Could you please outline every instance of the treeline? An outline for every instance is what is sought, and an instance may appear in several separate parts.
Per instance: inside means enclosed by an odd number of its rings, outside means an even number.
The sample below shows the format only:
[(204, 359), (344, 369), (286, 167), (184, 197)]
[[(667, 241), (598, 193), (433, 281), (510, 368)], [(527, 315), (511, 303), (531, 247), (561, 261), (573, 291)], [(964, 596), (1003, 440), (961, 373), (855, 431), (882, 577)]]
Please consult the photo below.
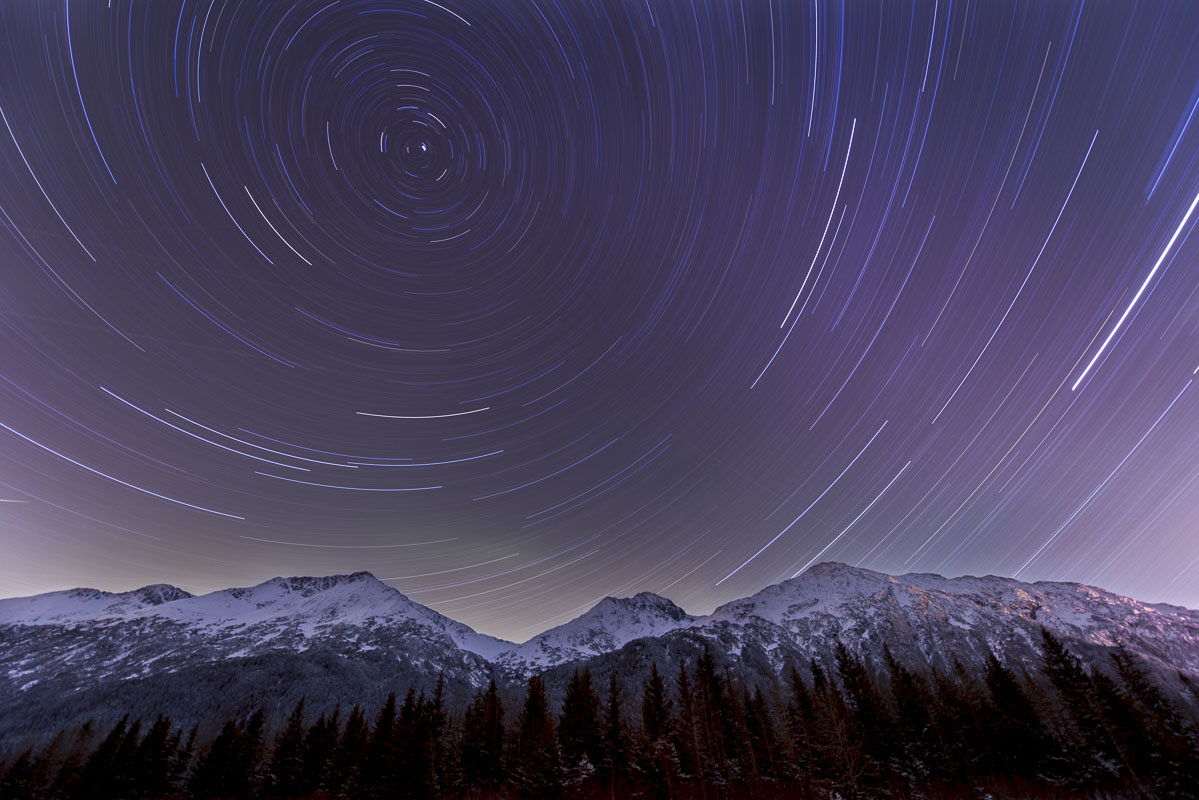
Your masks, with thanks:
[(885, 653), (886, 670), (878, 674), (840, 645), (829, 671), (814, 662), (791, 672), (777, 698), (745, 687), (718, 669), (710, 652), (666, 681), (655, 665), (633, 702), (613, 674), (606, 686), (595, 686), (589, 671), (575, 672), (559, 710), (550, 707), (542, 677), (532, 677), (520, 707), (507, 710), (495, 684), (477, 694), (463, 713), (451, 717), (445, 705), (442, 682), (430, 697), (411, 691), (398, 703), (394, 695), (370, 719), (360, 707), (310, 717), (301, 701), (281, 730), (267, 732), (262, 712), (229, 722), (208, 742), (161, 716), (147, 724), (126, 719), (100, 733), (88, 725), (60, 733), (48, 747), (23, 753), (0, 769), (0, 797), (105, 798), (600, 798), (1064, 797), (1193, 798), (1199, 789), (1199, 748), (1194, 707), (1158, 685), (1128, 652), (1114, 649), (1108, 669), (1088, 669), (1053, 636), (1044, 633), (1042, 667), (1033, 675), (1016, 674), (991, 656), (984, 674), (911, 672)]

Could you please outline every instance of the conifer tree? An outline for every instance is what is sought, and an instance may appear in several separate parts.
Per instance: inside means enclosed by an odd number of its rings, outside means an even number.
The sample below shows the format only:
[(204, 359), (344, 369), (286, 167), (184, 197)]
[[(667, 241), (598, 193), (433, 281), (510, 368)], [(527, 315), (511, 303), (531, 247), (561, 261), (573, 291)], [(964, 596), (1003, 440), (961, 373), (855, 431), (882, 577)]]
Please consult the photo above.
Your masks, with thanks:
[(789, 673), (790, 697), (786, 709), (785, 728), (790, 746), (789, 771), (806, 787), (814, 770), (811, 735), (814, 723), (814, 714), (811, 693), (796, 665), (792, 665)]
[(751, 773), (755, 781), (765, 780), (773, 783), (782, 777), (781, 763), (782, 751), (773, 712), (759, 687), (752, 694), (745, 692), (743, 700), (747, 747), (745, 748), (751, 767)]
[(285, 726), (276, 738), (268, 769), (268, 782), (276, 796), (287, 798), (299, 796), (307, 791), (304, 781), (305, 776), (304, 763), (304, 714), (305, 698), (301, 698), (294, 709)]
[(600, 700), (594, 690), (590, 670), (584, 669), (581, 673), (576, 669), (566, 691), (558, 734), (564, 768), (568, 771), (568, 781), (577, 782), (587, 779), (602, 761), (603, 752), (600, 723)]
[(1122, 684), (1122, 699), (1133, 718), (1136, 734), (1130, 741), (1139, 774), (1155, 777), (1154, 788), (1161, 797), (1184, 797), (1192, 787), (1199, 785), (1199, 737), (1131, 653), (1121, 646), (1111, 653), (1111, 659)]
[(656, 798), (666, 798), (671, 796), (673, 788), (678, 778), (678, 759), (674, 746), (670, 740), (671, 716), (672, 705), (656, 663), (652, 663), (650, 677), (643, 683), (642, 696), (642, 723), (638, 746), (638, 756), (640, 763), (640, 771), (645, 777), (650, 793)]
[(122, 748), (131, 733), (136, 737), (140, 726), (136, 722), (131, 726), (126, 715), (120, 719), (86, 761), (71, 787), (72, 792), (76, 797), (101, 799), (115, 796), (119, 790), (119, 780), (123, 767), (119, 759)]
[(201, 755), (189, 783), (190, 794), (196, 799), (234, 796), (235, 789), (231, 779), (237, 769), (239, 736), (238, 726), (231, 720), (225, 723), (217, 737), (211, 742)]
[(504, 743), (505, 734), (503, 705), (493, 678), (486, 692), (478, 691), (466, 712), (462, 731), (460, 760), (463, 778), (467, 786), (494, 792), (504, 781), (505, 764)]
[(646, 736), (652, 741), (659, 741), (665, 739), (669, 723), (671, 704), (666, 692), (665, 685), (655, 661), (651, 666), (651, 672), (649, 677), (643, 685), (642, 702), (642, 721)]
[(260, 706), (251, 716), (246, 725), (239, 733), (236, 752), (237, 758), (234, 771), (230, 777), (233, 783), (233, 795), (238, 799), (252, 797), (260, 789), (263, 782), (262, 768), (264, 741), (265, 713)]
[(396, 730), (397, 722), (396, 699), (394, 691), (389, 693), (384, 705), (379, 712), (367, 746), (367, 754), (361, 765), (360, 781), (362, 794), (369, 798), (387, 797), (393, 790), (396, 784), (397, 770), (397, 755)]
[(425, 759), (428, 765), (428, 784), (432, 793), (436, 795), (446, 784), (445, 744), (444, 739), (446, 734), (447, 718), (445, 703), (445, 673), (439, 673), (433, 696), (425, 707), (426, 746), (428, 751)]
[(139, 793), (149, 797), (158, 797), (166, 794), (170, 787), (171, 769), (171, 762), (178, 744), (178, 734), (172, 735), (172, 728), (169, 718), (159, 714), (138, 746), (126, 790), (127, 795)]
[(197, 745), (198, 725), (193, 725), (186, 739), (180, 744), (181, 731), (176, 733), (174, 746), (169, 766), (169, 787), (172, 794), (181, 794), (186, 786), (189, 775), (192, 769)]
[(1056, 744), (1048, 734), (1034, 706), (1013, 672), (1001, 663), (993, 652), (988, 654), (985, 680), (992, 697), (988, 725), (995, 746), (996, 762), (995, 767), (1000, 773), (1031, 781), (1053, 781), (1054, 773), (1053, 765), (1060, 762), (1061, 754), (1057, 751)]
[(359, 797), (364, 795), (367, 789), (362, 760), (370, 745), (371, 733), (363, 711), (359, 705), (355, 705), (348, 716), (345, 729), (337, 741), (330, 769), (330, 783), (337, 788), (337, 797)]
[(687, 778), (700, 778), (704, 757), (702, 750), (699, 721), (694, 690), (684, 662), (680, 661), (678, 675), (676, 681), (677, 707), (674, 741), (679, 758), (680, 773)]
[(609, 685), (605, 704), (603, 732), (604, 736), (603, 771), (604, 778), (613, 791), (618, 791), (625, 783), (628, 776), (628, 743), (623, 718), (623, 702), (622, 693), (615, 672), (609, 674)]
[(562, 779), (556, 734), (546, 699), (544, 683), (540, 676), (535, 675), (529, 679), (525, 704), (517, 723), (517, 736), (514, 749), (513, 780), (521, 796), (528, 798), (558, 798), (562, 792)]
[(338, 744), (340, 724), (340, 709), (336, 708), (329, 717), (322, 713), (317, 721), (304, 735), (302, 762), (302, 787), (304, 792), (311, 792), (327, 790), (333, 786), (330, 780), (330, 775)]
[(1068, 651), (1062, 642), (1042, 627), (1042, 658), (1044, 670), (1060, 701), (1060, 736), (1066, 744), (1065, 751), (1070, 763), (1068, 769), (1075, 787), (1087, 791), (1118, 774), (1119, 757), (1107, 735), (1104, 724), (1094, 704), (1095, 686), (1078, 658)]
[(706, 648), (697, 663), (695, 684), (696, 690), (696, 707), (700, 737), (700, 770), (704, 779), (722, 783), (727, 777), (728, 761), (722, 731), (729, 712), (723, 677), (715, 670), (715, 661), (710, 649)]

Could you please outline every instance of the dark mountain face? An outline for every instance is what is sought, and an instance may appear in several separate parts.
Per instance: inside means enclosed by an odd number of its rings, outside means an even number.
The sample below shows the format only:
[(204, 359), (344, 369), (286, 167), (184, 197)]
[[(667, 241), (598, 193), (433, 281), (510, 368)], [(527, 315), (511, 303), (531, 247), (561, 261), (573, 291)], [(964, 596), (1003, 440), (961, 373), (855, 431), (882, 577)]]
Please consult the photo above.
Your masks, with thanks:
[(442, 674), (450, 708), (457, 708), (494, 678), (504, 692), (517, 694), (530, 674), (543, 673), (551, 706), (555, 708), (574, 670), (587, 666), (603, 684), (612, 673), (635, 695), (653, 664), (672, 680), (681, 664), (691, 670), (706, 650), (739, 683), (775, 692), (793, 664), (807, 675), (810, 661), (831, 666), (838, 642), (879, 672), (888, 653), (908, 670), (982, 673), (989, 652), (1020, 673), (1039, 665), (1042, 627), (1063, 640), (1085, 660), (1104, 665), (1111, 648), (1123, 646), (1169, 685), (1177, 685), (1176, 672), (1199, 676), (1199, 613), (1184, 608), (1146, 604), (1086, 586), (1056, 583), (1027, 584), (998, 577), (948, 579), (933, 575), (890, 576), (837, 564), (820, 564), (797, 578), (720, 607), (709, 616), (691, 616), (665, 598), (646, 593), (623, 599), (607, 598), (574, 620), (518, 645), (486, 636), (414, 602), (367, 573), (317, 578), (277, 578), (257, 586), (196, 596), (170, 586), (150, 586), (122, 595), (83, 589), (0, 601), (0, 747), (8, 748), (37, 735), (91, 719), (103, 724), (124, 715), (151, 717), (161, 711), (209, 727), (262, 706), (271, 720), (280, 719), (304, 696), (313, 712), (356, 704), (376, 708), (390, 691), (431, 693)]

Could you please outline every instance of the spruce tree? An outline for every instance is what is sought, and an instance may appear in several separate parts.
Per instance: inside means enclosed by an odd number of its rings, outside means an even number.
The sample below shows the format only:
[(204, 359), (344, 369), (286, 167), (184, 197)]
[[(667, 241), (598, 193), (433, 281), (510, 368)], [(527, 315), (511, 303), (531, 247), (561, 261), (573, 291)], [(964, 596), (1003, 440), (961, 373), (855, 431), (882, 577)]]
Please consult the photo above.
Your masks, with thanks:
[(700, 773), (705, 780), (721, 783), (727, 781), (728, 761), (722, 733), (729, 711), (723, 678), (716, 670), (715, 661), (710, 649), (706, 647), (697, 663), (695, 684), (696, 690), (696, 708), (700, 739)]
[(1071, 784), (1082, 791), (1089, 791), (1119, 774), (1119, 759), (1113, 743), (1108, 739), (1104, 724), (1095, 706), (1095, 687), (1078, 658), (1068, 651), (1062, 642), (1042, 627), (1042, 656), (1043, 668), (1058, 697), (1060, 737), (1064, 743)]
[(792, 665), (789, 673), (790, 697), (786, 707), (785, 727), (791, 756), (788, 762), (789, 772), (805, 786), (810, 782), (814, 767), (812, 749), (811, 734), (814, 723), (814, 715), (811, 692), (797, 667)]
[(239, 736), (238, 726), (231, 720), (225, 723), (217, 737), (211, 742), (201, 755), (189, 782), (189, 793), (196, 799), (233, 796), (236, 792), (232, 779), (237, 769)]
[(337, 797), (360, 797), (367, 793), (367, 782), (362, 760), (369, 752), (371, 733), (364, 713), (360, 705), (355, 705), (348, 716), (344, 732), (340, 736), (335, 747), (330, 769), (330, 784), (337, 789)]
[(178, 744), (178, 734), (172, 735), (172, 728), (169, 718), (159, 714), (138, 746), (130, 774), (127, 794), (131, 795), (140, 793), (148, 797), (157, 797), (165, 795), (170, 788), (171, 762)]
[(130, 734), (133, 733), (135, 745), (139, 726), (136, 722), (131, 726), (126, 715), (119, 720), (86, 761), (70, 788), (73, 795), (82, 798), (94, 798), (98, 800), (116, 796), (120, 789), (119, 782), (125, 765), (120, 762), (119, 755)]
[(445, 704), (445, 673), (439, 673), (433, 696), (425, 706), (426, 745), (427, 749), (426, 762), (428, 766), (428, 784), (432, 794), (437, 795), (446, 785), (446, 773), (445, 738), (448, 719)]
[(677, 711), (674, 729), (674, 744), (679, 757), (679, 767), (682, 777), (693, 779), (701, 777), (703, 759), (697, 707), (693, 685), (688, 674), (685, 663), (680, 660), (678, 675), (676, 679)]
[(179, 743), (180, 732), (176, 734), (176, 745), (173, 750), (169, 766), (169, 788), (171, 794), (181, 794), (186, 786), (193, 767), (193, 762), (196, 752), (198, 732), (198, 725), (193, 725), (186, 739)]
[(331, 771), (338, 743), (340, 723), (340, 709), (336, 708), (330, 717), (322, 713), (317, 721), (304, 735), (302, 762), (302, 786), (306, 792), (317, 792), (330, 789), (335, 785), (331, 781)]
[(361, 762), (360, 789), (361, 794), (369, 798), (389, 797), (396, 785), (397, 767), (397, 717), (395, 692), (390, 692), (383, 706), (376, 717), (376, 721), (367, 746), (366, 758)]
[(564, 768), (567, 770), (568, 781), (577, 782), (587, 779), (602, 762), (603, 753), (600, 722), (600, 700), (594, 690), (590, 671), (586, 669), (581, 673), (576, 669), (566, 691), (558, 734)]
[(267, 774), (268, 784), (277, 796), (287, 798), (299, 796), (307, 792), (308, 788), (304, 782), (305, 775), (304, 764), (304, 713), (305, 699), (301, 698), (294, 709), (282, 731), (277, 735), (271, 756)]
[(659, 741), (665, 739), (668, 730), (671, 708), (671, 704), (666, 692), (665, 685), (655, 661), (651, 666), (651, 672), (649, 677), (643, 685), (642, 702), (642, 722), (645, 734), (650, 741)]
[(464, 780), (467, 786), (493, 792), (503, 783), (505, 771), (504, 739), (505, 735), (503, 707), (494, 678), (485, 692), (478, 692), (467, 710), (463, 725), (460, 762)]
[(562, 776), (554, 724), (548, 708), (543, 679), (535, 674), (528, 682), (526, 700), (518, 720), (513, 764), (512, 779), (522, 797), (531, 798), (558, 798), (562, 792)]
[(671, 797), (678, 776), (679, 760), (670, 738), (672, 704), (667, 695), (665, 684), (655, 663), (652, 663), (650, 677), (643, 683), (642, 698), (642, 723), (638, 746), (641, 771), (645, 776), (650, 793), (657, 798)]
[(609, 674), (609, 683), (604, 712), (603, 776), (613, 791), (618, 791), (626, 782), (628, 775), (628, 747), (623, 718), (623, 702), (622, 693), (615, 672)]
[(990, 737), (994, 743), (997, 760), (996, 767), (1000, 774), (1024, 780), (1043, 783), (1054, 779), (1054, 765), (1061, 762), (1061, 754), (1057, 751), (1056, 742), (1050, 737), (1028, 695), (1013, 672), (1002, 664), (993, 653), (988, 653), (985, 681), (993, 699), (988, 722)]

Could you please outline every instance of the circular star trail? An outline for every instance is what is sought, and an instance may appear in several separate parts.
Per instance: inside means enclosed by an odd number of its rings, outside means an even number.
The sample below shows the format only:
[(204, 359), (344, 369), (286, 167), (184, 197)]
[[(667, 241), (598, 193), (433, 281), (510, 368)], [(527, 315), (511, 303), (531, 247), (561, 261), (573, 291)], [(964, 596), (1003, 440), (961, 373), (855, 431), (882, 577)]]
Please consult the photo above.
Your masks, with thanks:
[(368, 570), (422, 602), (500, 636), (525, 637), (606, 595), (658, 590), (698, 612), (833, 558), (881, 570), (992, 573), (1093, 582), (1150, 599), (1199, 604), (1199, 423), (1199, 263), (1192, 232), (1199, 219), (1199, 14), (1191, 4), (582, 0), (344, 0), (255, 4), (240, 0), (14, 0), (0, 6), (0, 504), (0, 590), (13, 595), (83, 584), (119, 589), (166, 580), (197, 591), (289, 574)]

